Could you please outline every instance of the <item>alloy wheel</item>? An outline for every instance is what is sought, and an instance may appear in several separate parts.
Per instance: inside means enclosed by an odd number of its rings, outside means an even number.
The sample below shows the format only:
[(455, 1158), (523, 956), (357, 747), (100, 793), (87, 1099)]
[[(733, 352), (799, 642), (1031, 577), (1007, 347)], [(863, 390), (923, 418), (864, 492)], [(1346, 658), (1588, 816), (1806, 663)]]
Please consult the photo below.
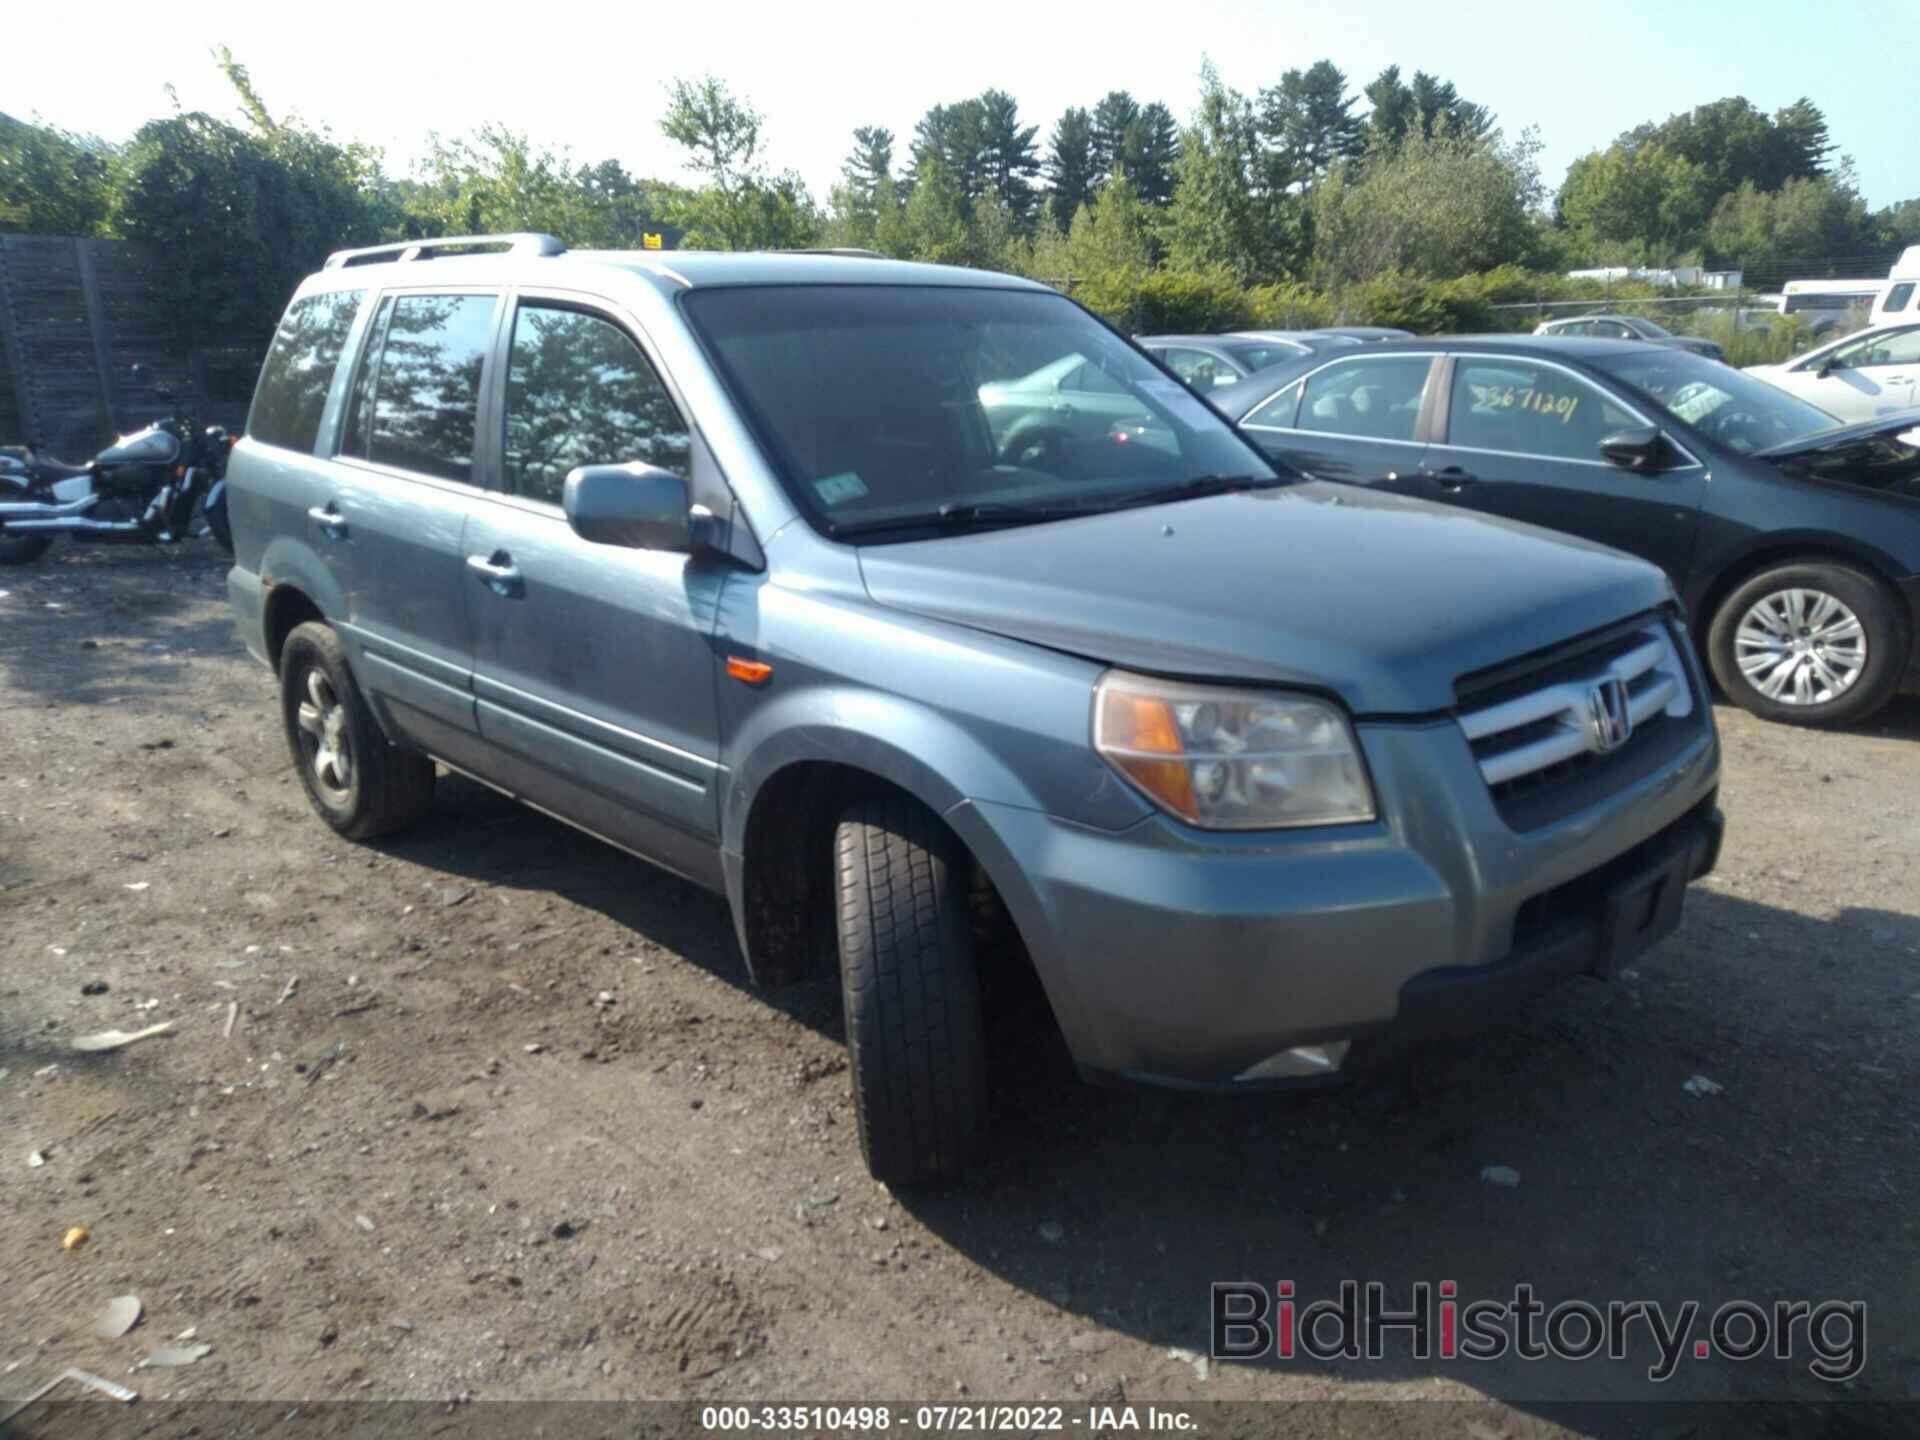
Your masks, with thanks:
[(307, 670), (304, 696), (296, 715), (303, 755), (315, 783), (333, 803), (344, 804), (348, 799), (352, 781), (353, 765), (346, 710), (326, 674), (317, 667)]
[(1831, 703), (1852, 687), (1865, 671), (1869, 655), (1865, 630), (1855, 612), (1830, 593), (1804, 588), (1787, 588), (1759, 598), (1741, 618), (1734, 639), (1735, 658), (1744, 679), (1763, 696), (1782, 705), (1807, 706)]

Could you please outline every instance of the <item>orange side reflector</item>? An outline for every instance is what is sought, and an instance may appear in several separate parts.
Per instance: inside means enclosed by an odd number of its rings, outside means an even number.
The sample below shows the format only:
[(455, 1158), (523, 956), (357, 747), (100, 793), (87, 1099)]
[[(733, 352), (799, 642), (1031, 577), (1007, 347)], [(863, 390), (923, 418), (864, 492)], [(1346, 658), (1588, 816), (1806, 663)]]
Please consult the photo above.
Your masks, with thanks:
[(726, 664), (728, 676), (750, 685), (761, 685), (770, 678), (774, 669), (769, 663), (737, 656), (728, 656)]

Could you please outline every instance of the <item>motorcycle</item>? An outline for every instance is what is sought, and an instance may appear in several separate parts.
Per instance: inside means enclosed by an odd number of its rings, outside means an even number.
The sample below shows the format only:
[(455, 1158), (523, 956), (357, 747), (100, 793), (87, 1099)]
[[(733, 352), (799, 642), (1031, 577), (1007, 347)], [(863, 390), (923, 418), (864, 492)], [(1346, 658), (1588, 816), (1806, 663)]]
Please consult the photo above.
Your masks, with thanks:
[[(230, 555), (233, 549), (225, 502), (225, 473), (235, 438), (220, 426), (201, 426), (165, 387), (157, 389), (160, 399), (174, 405), (174, 413), (133, 435), (124, 436), (83, 465), (68, 464), (43, 454), (33, 443), (0, 455), (0, 565), (22, 565), (40, 558), (60, 534), (91, 543), (169, 544), (207, 533)], [(134, 379), (144, 379), (144, 367), (135, 365)]]

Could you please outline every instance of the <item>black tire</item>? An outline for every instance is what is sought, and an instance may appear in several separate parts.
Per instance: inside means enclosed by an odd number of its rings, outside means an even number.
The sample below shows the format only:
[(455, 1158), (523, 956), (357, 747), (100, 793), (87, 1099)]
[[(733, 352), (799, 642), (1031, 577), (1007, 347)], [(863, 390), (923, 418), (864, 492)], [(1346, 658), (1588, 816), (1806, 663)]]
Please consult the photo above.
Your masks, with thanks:
[(295, 627), (285, 642), (280, 663), (283, 723), (295, 767), (316, 811), (339, 835), (356, 841), (394, 832), (417, 820), (432, 804), (436, 772), (432, 760), (390, 744), (381, 732), (348, 667), (339, 636), (323, 622), (306, 622)]
[(873, 1177), (889, 1184), (914, 1185), (955, 1179), (978, 1149), (986, 1116), (985, 1049), (970, 924), (969, 867), (957, 839), (932, 813), (906, 796), (882, 796), (856, 803), (843, 813), (836, 830), (838, 946), (856, 1121), (865, 1159)]
[[(1727, 595), (1713, 615), (1708, 632), (1708, 660), (1716, 680), (1731, 701), (1763, 719), (1808, 725), (1843, 725), (1861, 722), (1882, 707), (1896, 691), (1911, 657), (1909, 625), (1901, 603), (1882, 582), (1854, 567), (1822, 559), (1779, 564), (1752, 576)], [(1777, 699), (1760, 688), (1776, 671), (1763, 670), (1760, 684), (1742, 672), (1741, 622), (1763, 602), (1796, 591), (1827, 597), (1853, 613), (1864, 645), (1864, 662), (1851, 667), (1852, 680), (1837, 690), (1825, 676), (1846, 672), (1845, 661), (1821, 671), (1808, 660), (1800, 663), (1807, 679), (1807, 692), (1800, 692), (1797, 671), (1779, 685)], [(1749, 660), (1763, 654), (1749, 645), (1744, 649)]]
[(50, 534), (16, 534), (0, 531), (0, 565), (15, 566), (29, 564), (43, 556), (51, 546), (55, 537)]

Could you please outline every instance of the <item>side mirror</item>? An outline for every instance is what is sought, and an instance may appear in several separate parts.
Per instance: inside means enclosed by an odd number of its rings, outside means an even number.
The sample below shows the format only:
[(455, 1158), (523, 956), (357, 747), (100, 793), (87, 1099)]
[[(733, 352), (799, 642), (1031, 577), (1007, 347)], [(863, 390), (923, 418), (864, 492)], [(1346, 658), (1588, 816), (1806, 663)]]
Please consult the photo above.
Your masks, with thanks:
[(694, 540), (693, 509), (686, 480), (657, 467), (638, 462), (618, 465), (591, 465), (574, 468), (565, 478), (562, 507), (574, 533), (591, 543), (674, 552), (691, 552)]
[(1663, 437), (1658, 427), (1644, 426), (1617, 430), (1605, 436), (1600, 443), (1601, 452), (1611, 463), (1638, 472), (1650, 471), (1659, 463), (1664, 451)]

